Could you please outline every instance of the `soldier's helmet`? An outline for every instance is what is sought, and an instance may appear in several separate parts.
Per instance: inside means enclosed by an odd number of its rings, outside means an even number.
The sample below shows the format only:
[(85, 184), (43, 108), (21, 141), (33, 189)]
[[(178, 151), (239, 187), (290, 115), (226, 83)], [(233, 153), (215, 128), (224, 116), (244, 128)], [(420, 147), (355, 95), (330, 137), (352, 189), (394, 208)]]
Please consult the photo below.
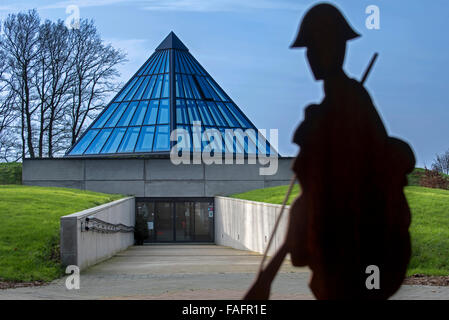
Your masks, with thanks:
[(340, 41), (347, 41), (356, 38), (360, 36), (349, 24), (343, 15), (334, 5), (323, 3), (314, 6), (306, 13), (302, 21), (296, 38), (290, 47), (293, 48), (308, 47), (314, 39), (315, 40), (326, 41), (330, 39)]

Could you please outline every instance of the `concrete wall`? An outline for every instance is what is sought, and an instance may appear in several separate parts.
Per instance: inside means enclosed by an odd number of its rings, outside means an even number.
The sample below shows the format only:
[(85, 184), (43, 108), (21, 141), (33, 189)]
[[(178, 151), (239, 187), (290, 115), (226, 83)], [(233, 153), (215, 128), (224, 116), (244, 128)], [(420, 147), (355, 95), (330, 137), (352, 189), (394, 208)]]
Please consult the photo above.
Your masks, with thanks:
[(205, 197), (238, 193), (254, 189), (288, 184), (292, 175), (291, 166), (292, 158), (279, 158), (278, 163), (278, 172), (274, 175), (264, 176), (259, 174), (260, 164), (208, 165), (203, 164), (175, 165), (168, 159), (73, 159), (61, 158), (57, 159), (24, 159), (22, 178), (24, 185), (50, 186), (76, 188), (108, 193), (117, 193), (143, 197), (186, 197), (190, 196)]
[(94, 216), (96, 218), (114, 224), (122, 224), (128, 226), (135, 226), (135, 198), (129, 197), (69, 215), (61, 217), (60, 226), (61, 261), (64, 266), (71, 265), (77, 265), (81, 270), (108, 258), (134, 244), (134, 232), (129, 232), (103, 233), (95, 231), (84, 231), (82, 227), (86, 217)]
[[(264, 253), (274, 228), (275, 222), (280, 213), (281, 205), (271, 204), (251, 201), (221, 197), (215, 197), (215, 240), (216, 244), (232, 247), (238, 249)], [(274, 239), (270, 247), (269, 255), (272, 255), (281, 245), (286, 235), (288, 222), (289, 210), (289, 206), (286, 206)]]

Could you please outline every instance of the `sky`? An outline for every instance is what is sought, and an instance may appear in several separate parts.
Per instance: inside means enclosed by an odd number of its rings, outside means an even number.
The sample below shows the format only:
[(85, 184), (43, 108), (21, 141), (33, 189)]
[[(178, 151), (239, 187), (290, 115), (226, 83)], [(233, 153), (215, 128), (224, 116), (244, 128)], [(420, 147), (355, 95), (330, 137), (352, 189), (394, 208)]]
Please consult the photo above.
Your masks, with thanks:
[[(299, 0), (81, 0), (76, 1), (46, 0), (0, 0), (0, 20), (9, 14), (36, 8), (43, 19), (64, 20), (70, 15), (65, 11), (70, 4), (78, 6), (81, 18), (94, 20), (101, 37), (108, 43), (127, 52), (129, 61), (119, 67), (121, 74), (119, 81), (126, 82), (146, 60), (170, 31), (174, 31), (196, 58), (259, 129), (279, 129), (279, 152), (285, 156), (295, 156), (299, 149), (291, 142), (293, 131), (302, 120), (304, 108), (311, 103), (319, 103), (323, 97), (323, 83), (315, 81), (306, 62), (304, 49), (288, 49), (296, 34), (301, 19), (308, 8), (319, 1)], [(430, 167), (435, 155), (449, 149), (449, 41), (447, 32), (449, 21), (449, 0), (420, 1), (362, 0), (329, 1), (339, 8), (362, 37), (349, 42), (344, 69), (350, 77), (360, 79), (373, 54), (378, 51), (379, 57), (366, 83), (367, 88), (391, 136), (398, 137), (409, 143), (414, 150), (418, 167)], [(365, 9), (372, 4), (379, 8), (380, 29), (368, 29), (365, 22), (368, 16)]]

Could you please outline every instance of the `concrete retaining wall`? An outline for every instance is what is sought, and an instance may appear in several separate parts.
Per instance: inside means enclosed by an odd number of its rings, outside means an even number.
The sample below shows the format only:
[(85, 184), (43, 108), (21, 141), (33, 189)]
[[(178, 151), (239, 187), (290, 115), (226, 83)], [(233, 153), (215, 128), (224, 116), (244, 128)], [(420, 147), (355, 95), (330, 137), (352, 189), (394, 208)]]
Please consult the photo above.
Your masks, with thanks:
[(255, 189), (288, 184), (292, 176), (291, 166), (292, 158), (279, 158), (277, 174), (264, 176), (259, 174), (260, 164), (208, 165), (203, 164), (179, 165), (173, 165), (169, 159), (104, 159), (76, 159), (60, 158), (58, 159), (24, 159), (23, 164), (22, 181), (26, 185), (65, 187), (82, 189), (108, 193), (117, 193), (142, 197), (209, 197), (243, 192)]
[[(232, 247), (238, 249), (264, 253), (274, 227), (275, 222), (280, 213), (281, 205), (271, 204), (251, 201), (221, 197), (215, 197), (215, 241), (217, 245), (222, 245)], [(289, 211), (289, 206), (286, 206), (274, 239), (272, 243), (268, 254), (271, 255), (280, 247), (286, 235)]]
[(135, 226), (135, 198), (129, 197), (69, 215), (61, 217), (60, 226), (61, 261), (64, 266), (71, 265), (76, 265), (81, 269), (88, 267), (108, 258), (134, 244), (134, 232), (127, 232), (105, 233), (94, 231), (87, 231), (83, 230), (86, 217), (94, 217), (113, 224), (122, 224), (128, 226)]

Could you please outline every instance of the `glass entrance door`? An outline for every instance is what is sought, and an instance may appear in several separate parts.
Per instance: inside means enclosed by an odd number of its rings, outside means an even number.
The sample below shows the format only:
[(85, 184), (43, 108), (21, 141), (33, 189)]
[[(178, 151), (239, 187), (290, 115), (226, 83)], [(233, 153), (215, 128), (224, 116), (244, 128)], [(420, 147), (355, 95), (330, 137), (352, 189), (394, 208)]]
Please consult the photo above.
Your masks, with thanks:
[(195, 241), (195, 225), (194, 221), (195, 215), (194, 216), (195, 209), (194, 202), (178, 202), (175, 204), (176, 210), (176, 214), (175, 218), (176, 224), (176, 241)]
[(198, 241), (213, 241), (213, 203), (201, 202), (197, 202), (194, 204), (195, 208), (195, 240)]
[(138, 198), (136, 201), (136, 214), (144, 217), (138, 221), (144, 220), (148, 228), (148, 237), (145, 242), (214, 242), (214, 209), (213, 200), (202, 199), (161, 199), (153, 200), (150, 198)]
[(174, 241), (174, 233), (173, 212), (173, 203), (169, 202), (155, 202), (155, 221), (156, 241)]

